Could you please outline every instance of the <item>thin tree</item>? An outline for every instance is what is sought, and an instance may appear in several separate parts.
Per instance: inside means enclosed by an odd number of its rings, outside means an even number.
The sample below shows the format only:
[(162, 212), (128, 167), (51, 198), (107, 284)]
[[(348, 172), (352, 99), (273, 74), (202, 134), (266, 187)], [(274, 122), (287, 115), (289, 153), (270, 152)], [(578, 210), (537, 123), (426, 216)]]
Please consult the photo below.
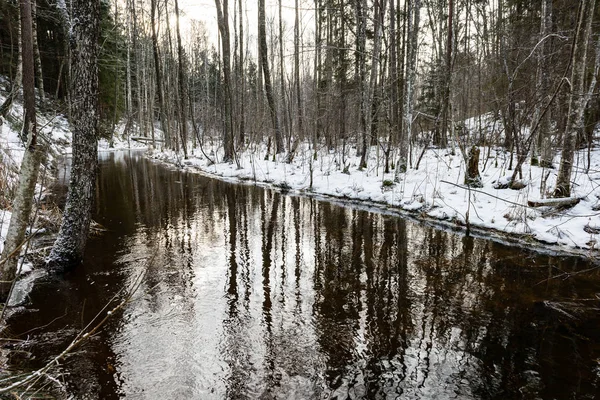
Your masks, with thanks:
[(163, 87), (161, 65), (158, 41), (158, 24), (160, 17), (157, 18), (157, 0), (151, 0), (151, 18), (152, 42), (154, 62), (156, 89), (158, 97), (158, 105), (159, 109), (158, 111), (159, 119), (164, 136), (165, 143), (169, 148), (170, 142), (169, 125), (167, 119), (167, 114), (165, 111), (165, 104), (163, 91)]
[(276, 153), (279, 154), (285, 151), (284, 146), (283, 137), (279, 123), (273, 90), (269, 64), (267, 48), (266, 35), (265, 0), (258, 0), (258, 34), (260, 53), (260, 62), (264, 80), (264, 85), (268, 104), (273, 125), (275, 132), (275, 137)]
[(241, 146), (243, 146), (245, 141), (245, 85), (244, 62), (245, 62), (244, 53), (245, 49), (244, 44), (244, 34), (242, 0), (238, 0), (239, 26), (239, 60), (238, 65), (239, 93), (239, 141)]
[(34, 54), (34, 63), (35, 67), (36, 79), (38, 83), (39, 94), (41, 99), (44, 100), (45, 98), (44, 80), (43, 78), (41, 58), (38, 42), (37, 25), (37, 8), (36, 1), (32, 0), (31, 4), (32, 16), (32, 26)]
[(377, 77), (379, 69), (379, 64), (382, 38), (383, 34), (383, 26), (385, 15), (385, 8), (388, 1), (380, 0), (375, 0), (375, 35), (373, 47), (373, 52), (371, 62), (371, 68), (369, 82), (367, 86), (366, 101), (365, 111), (366, 115), (365, 133), (363, 137), (363, 146), (359, 168), (366, 168), (367, 164), (368, 149), (367, 144), (367, 139), (370, 139), (373, 134), (373, 113), (374, 95), (377, 82)]
[(578, 133), (583, 128), (584, 112), (587, 105), (586, 98), (584, 95), (584, 85), (588, 43), (590, 36), (594, 12), (595, 0), (582, 0), (580, 4), (580, 8), (574, 42), (573, 43), (571, 73), (571, 90), (569, 98), (569, 109), (567, 117), (567, 122), (563, 139), (562, 154), (556, 185), (554, 193), (554, 197), (569, 197), (571, 194), (571, 184), (570, 182), (573, 165), (575, 144)]
[(99, 46), (98, 42), (100, 19), (100, 3), (95, 0), (73, 0), (73, 20), (76, 22), (71, 30), (72, 55), (71, 59), (73, 75), (71, 86), (72, 109), (73, 153), (69, 190), (63, 216), (63, 220), (57, 237), (47, 262), (50, 269), (60, 271), (77, 265), (82, 260), (91, 220), (91, 208), (95, 193), (95, 185), (97, 170), (97, 145), (99, 116), (98, 111), (98, 60)]
[(233, 139), (232, 106), (231, 83), (231, 65), (230, 42), (228, 15), (228, 0), (215, 0), (217, 11), (217, 15), (218, 25), (221, 36), (222, 55), (224, 82), (224, 141), (224, 161), (228, 162), (233, 161), (234, 153)]
[(187, 120), (187, 111), (186, 102), (187, 96), (186, 92), (187, 88), (184, 68), (185, 56), (181, 38), (179, 18), (179, 9), (178, 0), (174, 0), (176, 19), (176, 34), (177, 40), (178, 62), (178, 79), (179, 97), (178, 101), (180, 118), (180, 133), (182, 146), (184, 153), (184, 158), (187, 159), (187, 141), (188, 137)]
[[(546, 38), (551, 28), (552, 22), (552, 0), (543, 0), (541, 5), (540, 26), (540, 43), (537, 58), (536, 85), (536, 92), (539, 93), (540, 101), (537, 101), (535, 107), (533, 121), (537, 121), (542, 112), (543, 104), (548, 102), (550, 98), (549, 84), (550, 66), (548, 60), (549, 46), (546, 42)], [(531, 162), (532, 165), (539, 165), (543, 167), (552, 167), (551, 130), (551, 126), (550, 113), (546, 113), (540, 122), (540, 126), (533, 143)]]
[[(22, 41), (21, 34), (22, 30), (20, 25), (21, 17), (17, 18), (17, 42), (19, 43), (17, 53), (17, 68), (15, 76), (11, 83), (11, 88), (3, 103), (0, 106), (0, 116), (6, 118), (11, 108), (12, 104), (17, 96), (21, 87), (23, 71), (22, 70), (22, 52), (20, 44)], [(18, 11), (19, 16), (21, 12), (19, 7)]]
[(17, 264), (26, 229), (29, 224), (35, 187), (38, 177), (40, 161), (43, 155), (41, 146), (38, 141), (35, 102), (35, 82), (32, 13), (30, 0), (20, 0), (21, 28), (21, 44), (22, 78), (24, 102), (23, 134), (27, 139), (24, 157), (22, 161), (17, 191), (13, 204), (13, 210), (1, 259), (0, 270), (1, 301), (5, 301), (10, 291), (10, 284), (15, 277), (17, 270)]
[(406, 71), (405, 76), (403, 92), (404, 97), (402, 121), (402, 127), (399, 146), (400, 157), (395, 172), (395, 180), (399, 181), (399, 174), (406, 172), (408, 163), (408, 156), (410, 136), (412, 131), (413, 115), (413, 109), (414, 105), (413, 98), (414, 86), (416, 78), (417, 57), (418, 47), (418, 34), (420, 19), (420, 0), (414, 0), (416, 1), (407, 3), (407, 61), (405, 67)]
[(303, 112), (300, 76), (300, 50), (299, 15), (298, 0), (295, 0), (295, 10), (294, 33), (294, 82), (293, 82), (296, 101), (296, 112), (297, 126), (296, 139), (289, 150), (287, 158), (287, 162), (291, 163), (292, 162), (299, 143), (304, 137), (303, 133), (304, 129), (303, 124)]

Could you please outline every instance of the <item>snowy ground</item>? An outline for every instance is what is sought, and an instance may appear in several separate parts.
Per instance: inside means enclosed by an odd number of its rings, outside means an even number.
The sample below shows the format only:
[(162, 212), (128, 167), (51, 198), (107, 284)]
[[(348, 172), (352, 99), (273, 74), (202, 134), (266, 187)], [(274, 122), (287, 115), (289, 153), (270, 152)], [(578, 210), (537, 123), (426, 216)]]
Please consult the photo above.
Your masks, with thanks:
[[(255, 148), (238, 156), (238, 163), (216, 163), (211, 165), (198, 149), (187, 161), (170, 152), (149, 151), (151, 158), (179, 165), (188, 169), (197, 169), (216, 177), (232, 181), (256, 182), (303, 193), (329, 196), (362, 202), (422, 218), (448, 226), (470, 226), (472, 230), (487, 231), (496, 237), (517, 239), (520, 244), (597, 255), (597, 234), (600, 230), (600, 214), (598, 210), (600, 194), (600, 150), (593, 151), (589, 175), (582, 173), (586, 151), (578, 152), (572, 196), (582, 198), (574, 208), (559, 212), (550, 207), (530, 208), (526, 201), (546, 198), (553, 188), (557, 177), (557, 170), (523, 165), (523, 181), (527, 186), (521, 190), (495, 189), (495, 183), (506, 181), (513, 174), (508, 169), (510, 154), (501, 150), (481, 148), (480, 172), (484, 185), (482, 189), (470, 190), (464, 186), (464, 162), (458, 149), (453, 156), (449, 150), (429, 149), (424, 155), (418, 170), (412, 169), (401, 175), (398, 183), (394, 183), (394, 173), (384, 174), (383, 157), (377, 157), (377, 149), (372, 147), (367, 169), (361, 171), (357, 168), (359, 161), (355, 149), (349, 148), (344, 158), (349, 173), (342, 173), (341, 152), (320, 151), (315, 162), (308, 146), (303, 146), (298, 152), (292, 164), (285, 164), (283, 156), (277, 161), (264, 161), (266, 148)], [(204, 148), (211, 158), (219, 155), (219, 150)]]
[[(16, 183), (20, 166), (25, 150), (19, 135), (22, 122), (23, 110), (21, 102), (17, 100), (13, 104), (6, 119), (0, 118), (0, 179), (7, 180), (12, 186)], [(69, 124), (63, 114), (56, 112), (38, 113), (37, 118), (39, 141), (48, 144), (48, 160), (51, 161), (57, 157), (71, 152), (71, 134)], [(11, 215), (10, 210), (0, 208), (0, 252), (2, 251)], [(0, 105), (4, 102), (7, 94), (3, 90), (0, 94)], [(7, 84), (5, 78), (0, 77), (0, 90)], [(22, 272), (30, 271), (30, 265), (23, 265)], [(43, 189), (39, 183), (36, 188), (36, 193)]]

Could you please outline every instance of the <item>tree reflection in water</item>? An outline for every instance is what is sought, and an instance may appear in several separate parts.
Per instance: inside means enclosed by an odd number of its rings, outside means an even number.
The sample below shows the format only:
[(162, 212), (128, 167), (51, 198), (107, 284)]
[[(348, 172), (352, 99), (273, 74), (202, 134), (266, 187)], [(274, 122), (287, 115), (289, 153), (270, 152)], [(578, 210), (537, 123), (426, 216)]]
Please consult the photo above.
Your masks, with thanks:
[[(90, 242), (84, 269), (66, 279), (72, 294), (63, 296), (60, 306), (53, 302), (34, 303), (51, 295), (53, 288), (41, 287), (32, 293), (31, 312), (17, 315), (9, 322), (14, 332), (24, 332), (33, 315), (41, 322), (64, 311), (65, 302), (70, 310), (81, 310), (83, 302), (90, 311), (99, 309), (111, 295), (146, 269), (145, 282), (137, 298), (85, 351), (75, 355), (63, 366), (88, 394), (105, 399), (125, 397), (166, 398), (454, 398), (500, 399), (519, 398), (593, 398), (597, 391), (600, 350), (598, 299), (600, 280), (597, 272), (564, 276), (591, 267), (584, 259), (554, 257), (435, 229), (387, 215), (247, 186), (234, 185), (168, 169), (138, 157), (103, 159), (98, 188), (96, 220), (108, 228), (109, 233)], [(72, 328), (81, 325), (81, 312), (35, 334), (60, 333), (66, 324)], [(104, 367), (110, 358), (114, 371)]]

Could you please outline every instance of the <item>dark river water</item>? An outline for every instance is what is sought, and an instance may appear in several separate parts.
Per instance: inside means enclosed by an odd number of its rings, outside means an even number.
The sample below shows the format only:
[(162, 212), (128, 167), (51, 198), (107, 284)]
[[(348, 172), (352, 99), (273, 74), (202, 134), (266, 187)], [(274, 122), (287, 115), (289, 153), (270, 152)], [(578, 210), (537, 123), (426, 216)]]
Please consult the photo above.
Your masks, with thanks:
[(101, 158), (94, 219), (108, 231), (89, 240), (84, 265), (60, 281), (36, 285), (21, 310), (9, 319), (9, 328), (14, 337), (29, 340), (24, 357), (9, 360), (17, 368), (36, 368), (61, 351), (88, 321), (123, 288), (131, 287), (143, 273), (141, 284), (123, 311), (116, 312), (99, 332), (65, 359), (55, 371), (74, 398), (109, 399), (517, 399), (594, 399), (600, 389), (600, 275), (589, 260), (573, 257), (555, 257), (436, 229), (393, 216), (249, 186), (231, 184), (176, 170), (145, 160), (140, 154), (104, 153)]

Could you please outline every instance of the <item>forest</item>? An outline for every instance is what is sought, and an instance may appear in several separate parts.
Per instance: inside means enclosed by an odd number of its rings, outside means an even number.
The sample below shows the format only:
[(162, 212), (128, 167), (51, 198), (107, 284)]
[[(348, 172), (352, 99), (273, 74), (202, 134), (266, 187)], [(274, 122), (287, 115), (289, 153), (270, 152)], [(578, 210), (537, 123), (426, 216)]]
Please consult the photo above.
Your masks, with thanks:
[[(33, 399), (39, 390), (52, 398), (120, 398), (146, 391), (157, 398), (262, 398), (271, 396), (383, 398), (407, 393), (416, 398), (521, 398), (529, 393), (540, 398), (594, 394), (597, 384), (598, 236), (600, 232), (600, 8), (595, 0), (217, 0), (201, 3), (185, 0), (0, 0), (0, 300), (2, 304), (0, 394)], [(155, 360), (170, 360), (175, 353), (184, 364), (137, 376), (156, 367)]]
[[(466, 159), (472, 146), (499, 146), (510, 153), (514, 181), (524, 162), (559, 168), (553, 157), (561, 151), (560, 176), (555, 195), (568, 197), (573, 149), (593, 149), (594, 129), (600, 117), (596, 85), (598, 66), (598, 9), (593, 1), (519, 1), (433, 0), (411, 1), (325, 0), (284, 2), (258, 2), (258, 15), (249, 15), (245, 2), (215, 1), (218, 23), (218, 44), (203, 22), (188, 17), (181, 27), (179, 1), (144, 1), (110, 2), (102, 0), (100, 13), (99, 96), (100, 137), (112, 138), (118, 124), (124, 121), (124, 135), (164, 140), (164, 147), (188, 156), (191, 150), (211, 140), (221, 140), (225, 160), (231, 160), (257, 143), (267, 143), (270, 155), (284, 153), (290, 161), (300, 143), (310, 143), (313, 149), (351, 146), (360, 157), (358, 168), (366, 168), (371, 145), (379, 147), (385, 158), (385, 170), (414, 168), (421, 149), (431, 147), (458, 149)], [(73, 78), (69, 65), (68, 16), (61, 14), (61, 5), (39, 0), (33, 4), (36, 83), (40, 96), (55, 99), (59, 111), (68, 115), (70, 108), (68, 85)], [(1, 2), (0, 73), (9, 78), (10, 85), (18, 88), (19, 58), (19, 15), (16, 1)], [(282, 16), (294, 14), (293, 26), (284, 23)], [(496, 123), (491, 128), (484, 124), (487, 115)], [(475, 118), (475, 127), (466, 126), (469, 118)]]
[[(600, 111), (597, 80), (600, 63), (599, 9), (593, 1), (546, 0), (538, 2), (514, 0), (485, 1), (469, 0), (322, 0), (247, 4), (242, 1), (215, 0), (214, 7), (206, 5), (200, 13), (215, 12), (216, 26), (209, 32), (209, 24), (187, 13), (177, 1), (101, 1), (93, 22), (99, 26), (93, 49), (97, 54), (97, 87), (86, 88), (98, 97), (93, 121), (87, 122), (95, 137), (114, 145), (115, 140), (148, 144), (156, 158), (203, 169), (236, 176), (296, 189), (315, 191), (318, 168), (321, 180), (333, 173), (359, 174), (360, 178), (319, 192), (399, 206), (406, 210), (428, 209), (428, 215), (470, 227), (471, 188), (519, 206), (543, 207), (542, 216), (583, 200), (588, 204), (576, 218), (585, 217), (583, 238), (575, 239), (575, 247), (594, 248), (598, 205), (596, 144)], [(32, 23), (33, 72), (39, 108), (51, 121), (61, 114), (73, 122), (91, 114), (90, 108), (77, 111), (71, 88), (88, 79), (74, 68), (74, 30), (83, 18), (72, 4), (40, 0), (31, 3)], [(20, 116), (9, 113), (22, 85), (21, 17), (17, 1), (0, 2), (0, 74), (6, 77), (1, 110), (3, 118), (16, 125)], [(507, 218), (509, 224), (522, 224), (515, 234), (536, 233), (538, 240), (558, 243), (567, 229), (541, 233), (527, 221), (536, 219), (522, 210)], [(468, 191), (468, 199), (432, 213), (441, 194), (440, 182), (455, 186), (450, 193)], [(257, 177), (256, 168), (281, 170), (283, 164), (295, 165), (307, 179), (294, 183), (292, 178)], [(430, 182), (434, 188), (429, 194), (411, 181), (410, 177)], [(478, 216), (480, 226), (489, 227), (498, 219), (496, 214), (489, 222)], [(375, 192), (394, 192), (396, 200), (383, 198)], [(455, 156), (459, 175), (451, 172)], [(256, 164), (261, 160), (276, 163), (270, 166)], [(433, 179), (431, 165), (437, 168)]]
[[(79, 142), (89, 153), (99, 140), (111, 149), (117, 143), (147, 145), (151, 157), (183, 167), (272, 186), (390, 206), (451, 225), (472, 226), (578, 249), (595, 249), (598, 226), (600, 158), (596, 152), (600, 109), (597, 81), (600, 64), (599, 7), (592, 1), (547, 0), (536, 2), (513, 0), (371, 0), (260, 1), (256, 4), (240, 1), (215, 0), (214, 6), (164, 0), (99, 2), (92, 17), (80, 15), (81, 4), (40, 0), (31, 3), (31, 90), (37, 100), (27, 101), (23, 58), (20, 2), (3, 0), (0, 4), (0, 75), (5, 76), (0, 114), (25, 145), (27, 136), (18, 126), (24, 119), (17, 107), (23, 94), (23, 107), (44, 117), (46, 131), (89, 131), (90, 138)], [(77, 29), (96, 25), (88, 50), (98, 62), (77, 50)], [(10, 205), (17, 186), (8, 176), (3, 181), (6, 186), (3, 202)], [(18, 157), (4, 161), (18, 170)], [(77, 93), (94, 96), (73, 100)], [(81, 254), (85, 241), (79, 241), (77, 253)], [(92, 173), (79, 182), (94, 181)], [(84, 171), (95, 170), (89, 162)], [(31, 164), (39, 169), (40, 159)]]

